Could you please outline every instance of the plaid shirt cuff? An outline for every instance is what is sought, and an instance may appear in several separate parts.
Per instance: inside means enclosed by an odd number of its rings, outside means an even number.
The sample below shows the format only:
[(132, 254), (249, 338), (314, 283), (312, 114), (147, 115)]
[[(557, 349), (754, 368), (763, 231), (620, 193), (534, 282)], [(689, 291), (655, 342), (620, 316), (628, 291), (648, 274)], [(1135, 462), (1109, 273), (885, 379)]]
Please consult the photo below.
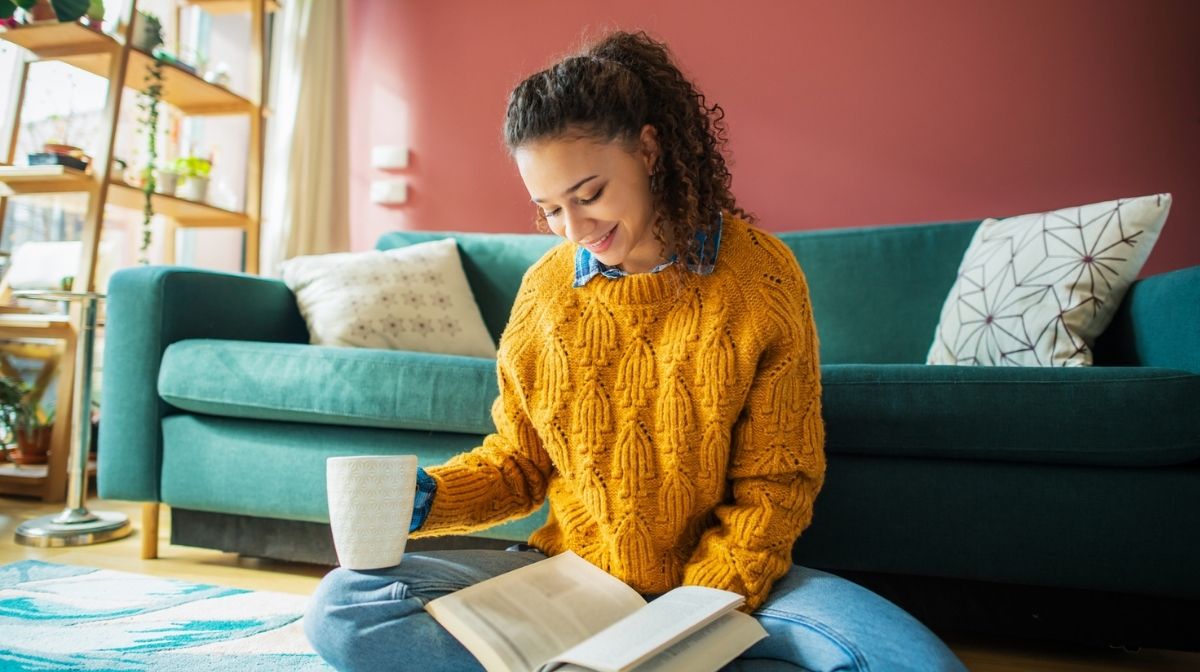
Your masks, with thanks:
[(421, 468), (417, 469), (417, 479), (413, 513), (409, 532), (417, 531), (423, 524), (430, 512), (434, 495), (437, 487), (436, 481)]

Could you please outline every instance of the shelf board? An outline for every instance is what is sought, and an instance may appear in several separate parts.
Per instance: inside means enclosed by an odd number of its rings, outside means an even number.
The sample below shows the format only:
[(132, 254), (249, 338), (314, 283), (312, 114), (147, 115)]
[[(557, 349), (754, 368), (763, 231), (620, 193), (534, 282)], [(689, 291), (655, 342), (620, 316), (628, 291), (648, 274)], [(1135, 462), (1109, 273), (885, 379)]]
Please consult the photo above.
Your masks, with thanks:
[(65, 193), (91, 190), (93, 183), (91, 177), (81, 171), (59, 165), (45, 165), (43, 166), (0, 166), (0, 196), (6, 196), (46, 193)]
[[(223, 227), (243, 228), (249, 223), (249, 217), (245, 214), (228, 210), (204, 203), (156, 193), (152, 197), (152, 204), (156, 213), (174, 218), (181, 227)], [(121, 182), (111, 181), (107, 203), (118, 206), (141, 210), (144, 203), (142, 189)]]
[[(189, 115), (203, 115), (238, 114), (250, 112), (254, 107), (253, 103), (227, 89), (205, 81), (200, 77), (177, 66), (168, 63), (163, 66), (162, 100)], [(130, 62), (126, 70), (125, 86), (140, 91), (145, 87), (147, 67), (154, 59), (151, 55), (138, 49), (130, 48)], [(83, 55), (59, 57), (59, 60), (102, 77), (108, 76), (108, 54), (81, 54)]]
[[(48, 166), (0, 166), (0, 196), (88, 191), (92, 188), (93, 180), (90, 176), (78, 170), (62, 166), (52, 165)], [(180, 226), (191, 227), (223, 227), (244, 228), (250, 221), (246, 214), (228, 210), (204, 203), (156, 193), (152, 197), (154, 212), (175, 218)], [(106, 204), (141, 210), (144, 203), (142, 189), (113, 179), (110, 183)]]
[(40, 58), (55, 58), (60, 56), (90, 52), (104, 54), (110, 53), (119, 47), (116, 41), (108, 35), (89, 29), (78, 23), (61, 23), (54, 21), (48, 21), (7, 29), (0, 33), (0, 39), (16, 44), (32, 52)]
[[(47, 22), (0, 31), (0, 38), (28, 49), (40, 58), (61, 61), (101, 77), (108, 77), (110, 57), (119, 51), (121, 45), (111, 36), (93, 31), (78, 23), (61, 23)], [(256, 109), (254, 103), (224, 87), (211, 83), (181, 67), (168, 63), (163, 66), (163, 85), (162, 100), (189, 115), (246, 114)], [(144, 89), (147, 65), (153, 61), (153, 55), (131, 47), (129, 64), (126, 70), (125, 86), (138, 91)]]
[[(249, 12), (255, 0), (185, 0), (186, 5), (199, 7), (211, 14), (218, 15)], [(266, 12), (274, 12), (280, 10), (280, 3), (276, 0), (267, 0), (266, 5)]]
[[(34, 496), (40, 496), (43, 485), (48, 478), (49, 468), (48, 464), (34, 465), (19, 465), (7, 462), (0, 462), (0, 493)], [(95, 458), (89, 456), (89, 477), (94, 477), (97, 471)]]

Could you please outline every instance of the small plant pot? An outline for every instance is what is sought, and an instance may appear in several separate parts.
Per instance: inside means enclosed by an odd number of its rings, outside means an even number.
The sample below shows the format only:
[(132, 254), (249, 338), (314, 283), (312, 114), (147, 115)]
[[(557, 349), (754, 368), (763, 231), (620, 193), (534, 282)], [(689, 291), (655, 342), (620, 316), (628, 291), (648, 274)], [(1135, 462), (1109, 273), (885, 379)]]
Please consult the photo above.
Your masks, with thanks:
[(155, 191), (170, 196), (176, 195), (179, 177), (177, 173), (155, 170)]
[(33, 7), (26, 11), (29, 21), (34, 22), (53, 21), (57, 19), (56, 13), (50, 4), (49, 0), (39, 0)]
[(130, 44), (134, 48), (147, 53), (152, 53), (155, 47), (162, 43), (162, 25), (155, 20), (148, 20), (145, 14), (137, 11), (133, 19), (132, 33)]
[(176, 193), (176, 197), (194, 201), (201, 202), (206, 199), (209, 182), (209, 178), (205, 177), (186, 177), (178, 187)]
[(28, 430), (18, 430), (17, 435), (17, 448), (10, 453), (11, 462), (22, 465), (47, 464), (53, 425), (47, 425)]

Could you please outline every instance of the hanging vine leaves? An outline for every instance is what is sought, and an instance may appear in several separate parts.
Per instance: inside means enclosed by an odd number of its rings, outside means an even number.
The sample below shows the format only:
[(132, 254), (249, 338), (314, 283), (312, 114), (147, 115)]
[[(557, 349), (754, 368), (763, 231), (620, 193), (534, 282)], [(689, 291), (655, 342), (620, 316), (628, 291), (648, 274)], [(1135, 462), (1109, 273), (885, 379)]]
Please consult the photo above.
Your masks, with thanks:
[[(152, 239), (153, 195), (157, 188), (157, 182), (154, 169), (157, 162), (157, 133), (159, 117), (159, 105), (161, 101), (163, 86), (163, 60), (154, 52), (146, 67), (145, 84), (139, 100), (139, 108), (145, 113), (141, 120), (147, 133), (147, 156), (146, 163), (142, 171), (142, 190), (144, 197), (143, 218), (138, 263), (145, 266), (149, 263), (148, 252)], [(162, 43), (161, 25), (156, 17), (144, 13), (145, 20), (157, 34), (154, 46)]]

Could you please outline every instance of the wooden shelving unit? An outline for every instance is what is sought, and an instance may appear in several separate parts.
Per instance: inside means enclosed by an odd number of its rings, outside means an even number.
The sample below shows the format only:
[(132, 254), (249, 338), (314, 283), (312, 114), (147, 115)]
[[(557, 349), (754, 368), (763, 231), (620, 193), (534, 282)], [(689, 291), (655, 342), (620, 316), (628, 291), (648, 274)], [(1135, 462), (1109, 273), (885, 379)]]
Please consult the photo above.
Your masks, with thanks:
[[(9, 196), (76, 192), (88, 195), (88, 208), (83, 230), (82, 253), (74, 289), (94, 291), (98, 248), (107, 206), (143, 210), (144, 192), (110, 172), (123, 89), (142, 90), (153, 55), (131, 46), (132, 22), (138, 3), (132, 0), (123, 19), (120, 34), (114, 36), (98, 32), (78, 23), (47, 22), (0, 31), (0, 39), (23, 47), (29, 52), (20, 72), (19, 83), (10, 94), (10, 113), (0, 137), (0, 228)], [(166, 263), (174, 263), (174, 233), (177, 228), (235, 228), (245, 235), (244, 271), (257, 274), (259, 250), (266, 77), (266, 15), (281, 5), (275, 0), (178, 0), (180, 6), (196, 6), (212, 14), (249, 13), (251, 22), (250, 66), (254, 91), (249, 98), (205, 80), (186, 67), (168, 62), (163, 64), (162, 102), (189, 116), (216, 115), (246, 115), (250, 123), (245, 210), (239, 213), (204, 203), (156, 193), (150, 199), (155, 212), (167, 217)], [(95, 148), (89, 172), (61, 166), (14, 166), (17, 136), (30, 62), (57, 60), (109, 80), (104, 116), (106, 134), (101, 147)], [(43, 473), (26, 470), (14, 474), (0, 464), (0, 493), (40, 495), (45, 501), (63, 501), (66, 493), (65, 460), (69, 437), (70, 395), (59, 395), (50, 464)], [(31, 338), (58, 339), (73, 347), (78, 314), (53, 318), (6, 311), (0, 305), (0, 338)], [(75, 377), (73, 356), (62, 358), (59, 383), (69, 389)]]

